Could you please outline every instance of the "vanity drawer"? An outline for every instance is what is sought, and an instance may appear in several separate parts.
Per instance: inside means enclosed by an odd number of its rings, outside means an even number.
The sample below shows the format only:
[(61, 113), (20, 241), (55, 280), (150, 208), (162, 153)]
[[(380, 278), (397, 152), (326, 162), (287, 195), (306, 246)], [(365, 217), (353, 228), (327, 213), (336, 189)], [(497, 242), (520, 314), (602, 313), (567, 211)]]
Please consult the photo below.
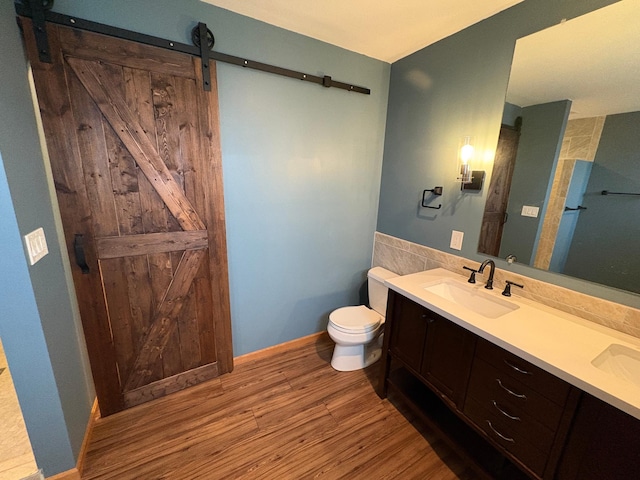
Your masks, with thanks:
[(490, 364), (503, 374), (508, 376), (561, 406), (565, 404), (570, 388), (569, 384), (549, 373), (537, 367), (515, 355), (485, 340), (480, 338), (477, 343), (476, 358), (480, 358)]
[[(483, 409), (495, 420), (500, 420), (509, 425), (512, 432), (517, 435), (526, 437), (528, 441), (542, 450), (548, 450), (552, 444), (562, 411), (558, 406), (542, 397), (534, 398), (537, 394), (529, 390), (520, 390), (521, 386), (509, 383), (510, 379), (505, 381), (504, 388), (511, 388), (513, 392), (524, 397), (515, 397), (509, 393), (496, 381), (501, 379), (491, 373), (496, 373), (495, 369), (485, 364), (474, 370), (467, 394), (464, 412), (467, 413), (467, 405), (475, 404)], [(478, 360), (475, 364), (481, 364)]]
[(482, 405), (493, 405), (493, 401), (507, 413), (513, 416), (526, 417), (535, 420), (553, 432), (557, 428), (563, 412), (563, 408), (538, 393), (531, 387), (513, 378), (491, 365), (476, 357), (474, 361), (467, 392), (467, 400), (473, 399)]
[(542, 446), (532, 441), (528, 433), (526, 425), (507, 419), (499, 413), (488, 410), (472, 399), (468, 399), (465, 406), (464, 414), (484, 432), (486, 436), (495, 442), (529, 468), (538, 476), (542, 477), (546, 464), (551, 444)]

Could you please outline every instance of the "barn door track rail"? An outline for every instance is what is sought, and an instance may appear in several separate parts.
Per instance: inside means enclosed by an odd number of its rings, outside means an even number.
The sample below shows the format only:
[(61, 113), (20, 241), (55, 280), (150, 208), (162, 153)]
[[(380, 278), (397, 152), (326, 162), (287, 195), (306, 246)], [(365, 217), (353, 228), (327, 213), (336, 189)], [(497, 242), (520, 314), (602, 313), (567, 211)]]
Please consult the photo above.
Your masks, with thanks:
[(16, 14), (33, 19), (33, 31), (38, 49), (40, 60), (46, 63), (51, 63), (49, 48), (45, 25), (46, 22), (67, 26), (167, 49), (200, 57), (202, 61), (203, 82), (205, 90), (211, 90), (209, 61), (213, 60), (313, 83), (326, 87), (332, 87), (367, 95), (371, 93), (370, 89), (352, 84), (334, 80), (329, 75), (321, 76), (313, 75), (214, 51), (212, 50), (215, 42), (214, 36), (204, 23), (200, 22), (192, 29), (192, 40), (195, 45), (190, 45), (111, 26), (50, 11), (55, 0), (23, 0), (15, 3)]

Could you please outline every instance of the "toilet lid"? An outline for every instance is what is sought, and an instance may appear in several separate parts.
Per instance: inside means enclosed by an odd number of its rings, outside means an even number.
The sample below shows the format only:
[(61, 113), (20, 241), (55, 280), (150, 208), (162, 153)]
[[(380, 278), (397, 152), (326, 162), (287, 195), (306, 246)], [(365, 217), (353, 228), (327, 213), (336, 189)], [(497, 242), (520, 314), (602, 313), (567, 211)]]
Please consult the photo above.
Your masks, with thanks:
[(332, 312), (329, 317), (329, 322), (337, 329), (349, 333), (366, 333), (371, 331), (378, 327), (382, 318), (377, 312), (362, 305), (358, 306), (344, 307)]

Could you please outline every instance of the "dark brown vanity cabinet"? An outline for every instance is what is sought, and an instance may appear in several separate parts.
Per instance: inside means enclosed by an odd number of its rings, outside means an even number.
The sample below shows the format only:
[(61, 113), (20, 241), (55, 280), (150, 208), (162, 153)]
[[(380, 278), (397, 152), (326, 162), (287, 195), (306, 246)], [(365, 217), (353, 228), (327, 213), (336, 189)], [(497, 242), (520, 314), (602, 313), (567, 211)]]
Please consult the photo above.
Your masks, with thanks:
[(393, 318), (388, 349), (406, 368), (426, 382), (437, 392), (444, 401), (454, 407), (461, 407), (473, 356), (475, 335), (435, 313), (400, 295), (391, 292), (389, 300), (392, 305)]
[(575, 413), (573, 424), (558, 467), (555, 478), (559, 480), (624, 480), (640, 478), (640, 421), (612, 406), (584, 392)]
[(390, 290), (383, 351), (383, 366), (380, 395), (384, 397), (389, 392), (397, 396), (464, 458), (474, 465), (482, 479), (508, 479), (525, 478), (569, 480), (623, 480), (640, 477), (640, 421), (601, 401), (560, 379), (395, 292)]
[(469, 373), (471, 369), (476, 336), (463, 328), (440, 316), (429, 311), (427, 334), (423, 352), (420, 372), (425, 381), (435, 388), (445, 402), (451, 403), (455, 408), (461, 408), (465, 393)]
[(389, 350), (400, 360), (414, 373), (419, 373), (421, 368), (424, 346), (429, 320), (429, 311), (416, 303), (405, 298), (393, 292), (390, 292), (388, 304), (393, 312), (393, 320), (390, 324), (392, 330), (391, 335), (385, 335), (385, 342), (390, 338)]
[(554, 471), (556, 458), (552, 453), (554, 446), (563, 443), (566, 437), (572, 414), (579, 392), (564, 381), (479, 337), (469, 383), (463, 413), (477, 428), (481, 429), (489, 440), (509, 453), (515, 461), (541, 478), (550, 478), (548, 472)]

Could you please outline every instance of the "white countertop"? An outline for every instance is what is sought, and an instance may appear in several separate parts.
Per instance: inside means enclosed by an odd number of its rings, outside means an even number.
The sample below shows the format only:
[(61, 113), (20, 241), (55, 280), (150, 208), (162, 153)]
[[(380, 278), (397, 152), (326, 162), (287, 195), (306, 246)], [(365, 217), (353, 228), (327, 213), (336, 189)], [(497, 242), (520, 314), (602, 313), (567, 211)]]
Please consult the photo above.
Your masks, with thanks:
[[(578, 317), (517, 296), (517, 288), (512, 288), (512, 297), (501, 296), (501, 288), (485, 289), (481, 279), (474, 285), (467, 283), (467, 277), (440, 268), (384, 280), (385, 284), (391, 289), (495, 344), (631, 415), (640, 420), (640, 386), (599, 369), (590, 362), (613, 344), (623, 345), (640, 354), (640, 339), (588, 321)], [(515, 304), (520, 308), (496, 318), (487, 318), (473, 311), (425, 290), (424, 286), (445, 278), (454, 280), (505, 301)]]

